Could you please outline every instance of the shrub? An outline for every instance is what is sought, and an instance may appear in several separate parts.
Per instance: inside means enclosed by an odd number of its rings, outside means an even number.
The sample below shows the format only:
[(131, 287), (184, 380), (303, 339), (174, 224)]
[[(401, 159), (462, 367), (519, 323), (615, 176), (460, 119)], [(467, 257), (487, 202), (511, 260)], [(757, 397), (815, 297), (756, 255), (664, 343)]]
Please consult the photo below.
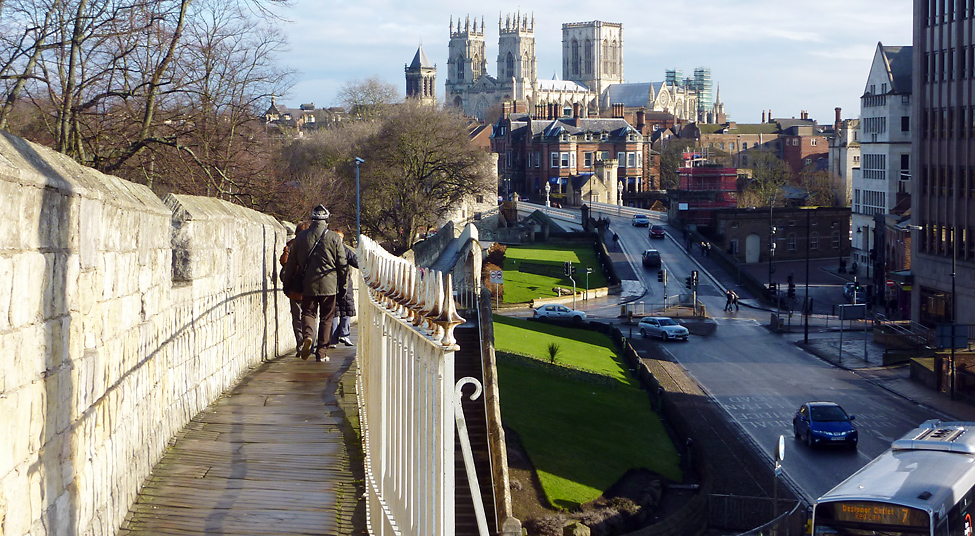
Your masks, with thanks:
[(553, 342), (548, 345), (547, 349), (549, 354), (550, 360), (552, 364), (556, 364), (557, 356), (559, 353), (561, 348), (559, 344), (555, 342)]

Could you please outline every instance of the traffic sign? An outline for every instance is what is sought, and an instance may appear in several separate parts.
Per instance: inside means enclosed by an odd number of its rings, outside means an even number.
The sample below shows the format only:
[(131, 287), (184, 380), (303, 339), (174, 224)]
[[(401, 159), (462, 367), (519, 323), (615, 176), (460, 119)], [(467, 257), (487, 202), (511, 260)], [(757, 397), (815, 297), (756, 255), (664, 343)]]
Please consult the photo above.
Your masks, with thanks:
[(490, 284), (503, 284), (503, 270), (490, 270)]

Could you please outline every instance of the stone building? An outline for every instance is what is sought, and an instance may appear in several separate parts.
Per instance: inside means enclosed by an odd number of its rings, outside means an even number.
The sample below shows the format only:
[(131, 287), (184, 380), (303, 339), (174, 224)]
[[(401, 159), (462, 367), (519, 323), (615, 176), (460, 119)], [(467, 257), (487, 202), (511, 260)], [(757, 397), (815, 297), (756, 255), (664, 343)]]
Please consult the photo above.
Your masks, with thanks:
[(842, 108), (836, 107), (835, 112), (834, 133), (829, 143), (828, 158), (829, 171), (834, 178), (834, 192), (841, 205), (849, 206), (852, 198), (852, 183), (854, 173), (859, 172), (861, 151), (859, 138), (860, 128), (860, 119), (842, 119)]
[[(713, 243), (742, 263), (768, 262), (772, 251), (772, 262), (805, 259), (807, 242), (809, 247), (809, 258), (818, 259), (827, 258), (844, 259), (849, 256), (850, 248), (849, 232), (850, 212), (849, 207), (821, 207), (815, 208), (775, 207), (771, 210), (767, 207), (715, 210), (714, 215), (715, 221)], [(770, 247), (770, 236), (774, 242), (774, 247)]]
[(436, 65), (431, 63), (422, 46), (419, 46), (411, 64), (405, 67), (406, 85), (406, 92), (407, 98), (414, 98), (419, 100), (423, 104), (432, 105), (436, 103)]

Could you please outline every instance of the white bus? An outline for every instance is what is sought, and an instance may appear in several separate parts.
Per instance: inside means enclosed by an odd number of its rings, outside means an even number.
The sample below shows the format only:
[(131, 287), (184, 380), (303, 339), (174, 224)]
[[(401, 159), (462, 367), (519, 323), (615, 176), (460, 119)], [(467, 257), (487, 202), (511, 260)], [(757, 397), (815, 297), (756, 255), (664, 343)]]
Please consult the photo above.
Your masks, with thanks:
[(818, 499), (813, 510), (813, 536), (841, 535), (860, 536), (865, 535), (888, 536), (917, 535), (936, 536), (973, 536), (973, 522), (975, 493), (975, 422), (944, 422), (931, 419), (892, 443), (892, 447)]

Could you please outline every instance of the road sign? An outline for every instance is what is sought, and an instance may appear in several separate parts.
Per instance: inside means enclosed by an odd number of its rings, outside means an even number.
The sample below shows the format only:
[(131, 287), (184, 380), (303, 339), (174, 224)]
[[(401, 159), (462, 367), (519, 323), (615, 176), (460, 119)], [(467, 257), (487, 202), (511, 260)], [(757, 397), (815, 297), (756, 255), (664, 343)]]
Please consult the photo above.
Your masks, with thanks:
[(952, 344), (952, 324), (941, 324), (936, 327), (937, 346), (939, 349), (946, 348), (950, 348), (954, 347), (955, 349), (968, 347), (968, 325), (954, 324), (954, 344)]
[(490, 270), (490, 284), (503, 284), (503, 270)]
[(839, 320), (849, 320), (866, 319), (866, 304), (848, 304), (839, 306)]

